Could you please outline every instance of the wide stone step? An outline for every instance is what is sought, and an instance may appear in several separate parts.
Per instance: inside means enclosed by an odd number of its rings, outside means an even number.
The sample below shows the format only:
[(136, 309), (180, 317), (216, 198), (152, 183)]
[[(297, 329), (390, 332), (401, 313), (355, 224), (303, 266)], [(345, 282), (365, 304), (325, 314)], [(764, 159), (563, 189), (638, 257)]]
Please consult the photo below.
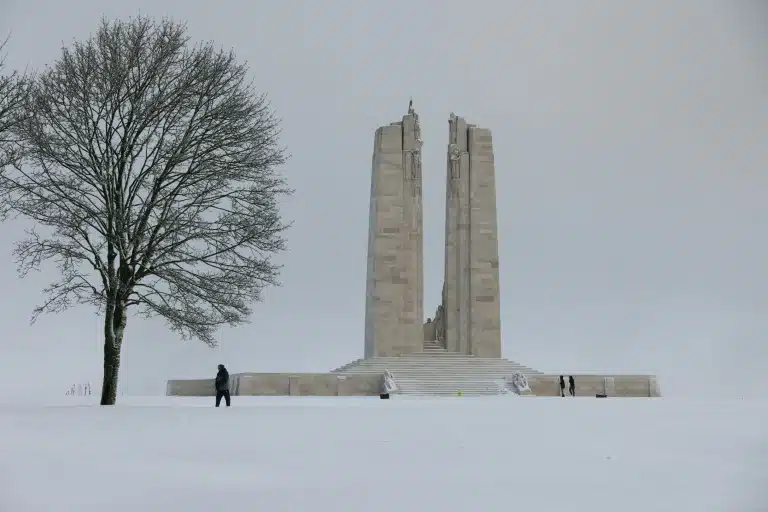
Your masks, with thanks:
[[(383, 360), (406, 359), (410, 358), (431, 357), (435, 355), (431, 353), (427, 353), (422, 351), (423, 352), (414, 352), (406, 355), (396, 356), (384, 356), (367, 359), (359, 359), (362, 360), (366, 360), (370, 361), (377, 360)], [(485, 358), (472, 355), (446, 351), (441, 351), (438, 357), (445, 358), (455, 358), (478, 359), (503, 360), (503, 358)]]
[(384, 366), (379, 366), (359, 367), (347, 369), (337, 373), (382, 373), (386, 370), (393, 372), (410, 373), (414, 372), (443, 373), (450, 375), (462, 373), (472, 373), (501, 372), (506, 373), (518, 371), (525, 374), (537, 375), (541, 373), (522, 366), (494, 366), (478, 367), (456, 366), (422, 366), (386, 365)]
[(426, 386), (415, 388), (401, 388), (398, 394), (409, 396), (476, 396), (499, 395), (502, 394), (497, 387), (475, 388), (431, 388)]
[(472, 368), (506, 368), (511, 367), (526, 368), (525, 366), (513, 364), (494, 364), (472, 363), (448, 363), (444, 364), (412, 362), (408, 363), (402, 363), (376, 364), (361, 364), (347, 369), (358, 368), (389, 368), (393, 367), (414, 368), (461, 368), (465, 367)]
[(397, 386), (403, 390), (414, 389), (437, 389), (460, 390), (488, 389), (497, 392), (501, 389), (495, 381), (471, 381), (467, 380), (461, 381), (451, 381), (439, 382), (424, 380), (407, 380), (401, 379), (396, 381)]
[(420, 351), (419, 355), (412, 355), (400, 357), (378, 357), (374, 359), (361, 359), (345, 365), (341, 368), (357, 365), (368, 364), (418, 363), (422, 364), (471, 363), (512, 364), (521, 364), (508, 359), (484, 358), (461, 355), (454, 355), (446, 353), (432, 354), (425, 354)]
[(501, 382), (505, 376), (501, 375), (497, 376), (489, 375), (465, 376), (457, 376), (453, 378), (437, 378), (427, 375), (412, 375), (392, 374), (397, 383), (415, 383), (419, 384), (424, 383), (437, 386), (450, 385), (464, 385), (468, 386), (479, 385), (487, 385), (491, 383)]
[(353, 361), (347, 364), (355, 364), (363, 362), (391, 361), (404, 360), (422, 360), (426, 359), (435, 360), (465, 360), (488, 361), (511, 361), (503, 358), (486, 358), (444, 351), (436, 352), (418, 352), (400, 356), (375, 357), (367, 359), (363, 358)]
[[(510, 376), (515, 373), (521, 373), (528, 376), (534, 376), (535, 374), (521, 370), (506, 370), (468, 371), (455, 372), (403, 371), (402, 369), (390, 368), (389, 372), (403, 377), (408, 376), (421, 376), (438, 379), (443, 378), (448, 380), (465, 377), (468, 378), (474, 378), (486, 376), (497, 378), (500, 376)], [(380, 371), (367, 371), (347, 372), (339, 373), (339, 375), (370, 374), (383, 374), (385, 370)]]
[(498, 381), (504, 378), (504, 375), (499, 374), (497, 375), (492, 374), (458, 375), (451, 377), (439, 377), (427, 374), (412, 374), (392, 373), (394, 378), (404, 382), (413, 381), (420, 381), (440, 383), (449, 382), (464, 382), (468, 383), (479, 382), (493, 382)]
[(512, 366), (525, 367), (525, 365), (512, 363), (477, 362), (473, 361), (440, 362), (426, 360), (422, 361), (389, 362), (375, 363), (361, 363), (352, 367), (375, 367), (398, 366), (411, 366), (434, 367), (459, 367), (463, 366), (476, 367), (493, 367), (497, 366), (501, 367)]
[(390, 370), (397, 386), (399, 394), (410, 395), (454, 396), (459, 394), (463, 396), (486, 395), (500, 395), (506, 387), (505, 382), (506, 378), (510, 376), (510, 372), (504, 371), (486, 371), (461, 373), (419, 372), (397, 372)]
[[(402, 375), (404, 376), (422, 374), (436, 377), (440, 376), (451, 377), (455, 378), (462, 375), (473, 376), (499, 374), (506, 374), (510, 373), (510, 369), (468, 369), (458, 370), (450, 372), (442, 371), (438, 369), (414, 369), (390, 368), (387, 370), (392, 373)], [(365, 372), (368, 373), (379, 373), (374, 371), (372, 372)]]
[(355, 364), (369, 364), (386, 363), (409, 362), (418, 362), (423, 363), (427, 362), (446, 363), (466, 362), (487, 363), (513, 363), (516, 361), (511, 361), (500, 359), (493, 359), (489, 358), (485, 359), (473, 358), (465, 356), (461, 357), (453, 356), (447, 356), (444, 354), (436, 354), (427, 357), (421, 356), (403, 358), (381, 359), (373, 359), (356, 362)]
[(492, 389), (484, 389), (480, 390), (472, 389), (447, 389), (436, 389), (400, 390), (398, 394), (406, 396), (497, 396), (501, 394), (499, 391)]
[[(519, 373), (531, 377), (536, 375), (521, 371), (497, 371), (475, 372), (456, 372), (450, 373), (428, 372), (409, 372), (396, 369), (390, 369), (389, 372), (401, 378), (408, 378), (450, 381), (460, 379), (468, 379), (472, 380), (485, 379), (497, 380), (501, 378), (510, 378), (514, 373)], [(338, 375), (359, 375), (382, 374), (385, 372), (371, 371), (372, 372), (341, 373)]]
[(440, 387), (424, 385), (403, 385), (398, 388), (398, 394), (407, 395), (438, 395), (451, 396), (464, 395), (468, 396), (477, 395), (500, 395), (502, 392), (499, 387), (494, 385), (482, 386), (446, 386)]
[(459, 363), (480, 364), (521, 364), (514, 361), (487, 358), (487, 359), (472, 358), (465, 356), (461, 357), (440, 355), (435, 355), (428, 357), (410, 357), (406, 358), (376, 359), (364, 360), (353, 363), (356, 365), (369, 364), (394, 364), (407, 363), (430, 364), (455, 364)]
[[(383, 357), (357, 360), (333, 371), (339, 374), (383, 374), (386, 370), (391, 373), (400, 394), (405, 395), (454, 396), (460, 393), (467, 396), (501, 394), (505, 388), (504, 382), (515, 373), (521, 373), (525, 375), (536, 375), (540, 372), (508, 359), (492, 358), (481, 358), (470, 355), (431, 350), (428, 352), (416, 353), (403, 356)], [(430, 344), (425, 343), (425, 349)]]
[[(396, 380), (408, 379), (417, 380), (441, 382), (469, 381), (484, 380), (493, 381), (506, 380), (512, 377), (516, 373), (521, 372), (496, 372), (492, 373), (462, 374), (458, 374), (451, 376), (444, 376), (422, 373), (389, 372), (394, 376)], [(371, 373), (374, 375), (381, 375), (377, 373)], [(527, 375), (532, 379), (533, 375)]]

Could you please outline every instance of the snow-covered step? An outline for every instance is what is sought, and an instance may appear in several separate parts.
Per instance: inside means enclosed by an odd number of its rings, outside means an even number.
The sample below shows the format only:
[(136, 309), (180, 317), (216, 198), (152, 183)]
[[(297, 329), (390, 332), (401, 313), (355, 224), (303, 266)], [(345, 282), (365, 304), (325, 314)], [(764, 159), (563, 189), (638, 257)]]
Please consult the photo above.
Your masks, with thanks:
[(408, 378), (399, 378), (394, 374), (394, 378), (400, 393), (404, 395), (447, 395), (454, 396), (458, 394), (467, 395), (494, 395), (502, 393), (500, 386), (496, 381), (480, 380), (471, 380), (463, 379), (439, 381)]
[(503, 393), (504, 382), (515, 374), (534, 375), (542, 373), (508, 359), (485, 358), (446, 352), (435, 352), (434, 354), (420, 353), (402, 356), (362, 359), (336, 369), (333, 373), (366, 374), (390, 372), (401, 394), (408, 395), (456, 395), (459, 391), (463, 395), (489, 395)]
[(442, 354), (447, 353), (446, 349), (436, 341), (425, 341), (423, 344), (423, 350), (425, 354), (438, 354), (436, 353)]

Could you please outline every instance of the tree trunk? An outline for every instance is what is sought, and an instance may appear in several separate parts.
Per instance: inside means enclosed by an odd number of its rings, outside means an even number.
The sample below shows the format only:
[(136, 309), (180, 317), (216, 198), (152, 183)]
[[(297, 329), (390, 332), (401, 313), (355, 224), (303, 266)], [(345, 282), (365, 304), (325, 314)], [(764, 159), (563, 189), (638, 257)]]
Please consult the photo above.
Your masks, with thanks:
[(105, 338), (104, 347), (104, 371), (100, 405), (115, 405), (117, 396), (117, 388), (120, 363), (121, 348), (126, 321), (126, 307), (117, 301), (109, 301), (105, 312), (104, 327), (104, 334)]

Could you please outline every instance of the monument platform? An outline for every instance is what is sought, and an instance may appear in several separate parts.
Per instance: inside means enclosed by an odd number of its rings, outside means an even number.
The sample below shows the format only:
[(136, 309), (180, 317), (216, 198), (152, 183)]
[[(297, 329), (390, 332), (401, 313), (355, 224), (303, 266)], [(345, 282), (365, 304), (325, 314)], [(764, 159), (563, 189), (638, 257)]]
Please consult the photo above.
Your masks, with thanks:
[[(467, 396), (494, 395), (507, 393), (506, 384), (517, 372), (526, 376), (532, 396), (560, 396), (559, 375), (546, 374), (505, 358), (484, 358), (455, 353), (420, 352), (401, 356), (379, 357), (357, 360), (326, 373), (244, 373), (231, 375), (230, 389), (233, 395), (254, 396), (376, 396), (385, 392), (384, 375), (390, 374), (397, 388), (396, 394), (416, 396)], [(576, 396), (639, 397), (661, 397), (655, 375), (573, 374), (576, 385)], [(168, 381), (167, 394), (178, 396), (214, 396), (214, 378), (208, 379)]]

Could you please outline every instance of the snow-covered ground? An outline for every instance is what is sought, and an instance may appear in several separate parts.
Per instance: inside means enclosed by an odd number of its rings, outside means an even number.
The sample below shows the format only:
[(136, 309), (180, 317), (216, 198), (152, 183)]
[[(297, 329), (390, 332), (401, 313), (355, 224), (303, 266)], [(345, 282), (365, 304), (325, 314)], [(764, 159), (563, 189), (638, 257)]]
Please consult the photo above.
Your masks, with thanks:
[(768, 401), (680, 401), (672, 399), (564, 399), (504, 397), (431, 399), (376, 399), (256, 398), (234, 397), (233, 408), (212, 408), (210, 399), (129, 398), (114, 408), (89, 407), (81, 397), (46, 406), (0, 404), (0, 512), (90, 511), (248, 511), (397, 512), (590, 511), (768, 511), (768, 492), (760, 492), (768, 481)]

